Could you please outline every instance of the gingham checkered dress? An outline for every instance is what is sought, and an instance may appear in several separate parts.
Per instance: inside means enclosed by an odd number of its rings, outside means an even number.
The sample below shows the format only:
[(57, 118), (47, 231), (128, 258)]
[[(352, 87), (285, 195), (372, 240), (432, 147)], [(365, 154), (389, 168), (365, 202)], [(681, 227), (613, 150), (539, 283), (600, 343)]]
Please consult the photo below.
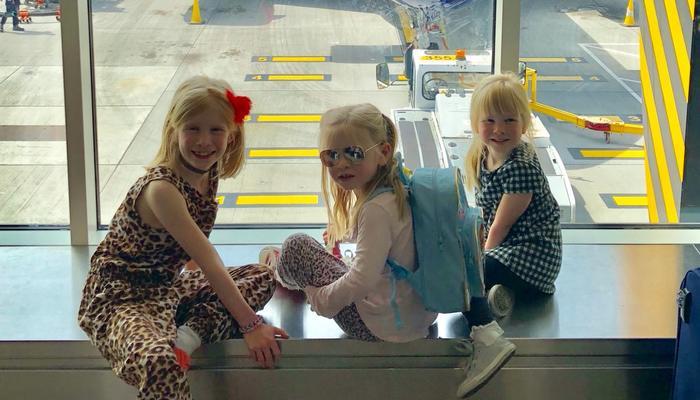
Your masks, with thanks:
[(503, 242), (495, 248), (485, 252), (511, 269), (516, 275), (545, 293), (553, 293), (555, 289), (554, 282), (560, 270), (562, 255), (562, 248), (559, 207), (550, 190), (547, 180), (534, 151), (527, 144), (523, 143), (514, 149), (508, 159), (495, 171), (486, 171), (483, 162), (479, 178), (482, 189), (476, 193), (476, 204), (483, 209), (487, 235), (494, 220), (497, 208), (503, 193), (533, 193), (532, 199), (528, 207), (512, 227)]

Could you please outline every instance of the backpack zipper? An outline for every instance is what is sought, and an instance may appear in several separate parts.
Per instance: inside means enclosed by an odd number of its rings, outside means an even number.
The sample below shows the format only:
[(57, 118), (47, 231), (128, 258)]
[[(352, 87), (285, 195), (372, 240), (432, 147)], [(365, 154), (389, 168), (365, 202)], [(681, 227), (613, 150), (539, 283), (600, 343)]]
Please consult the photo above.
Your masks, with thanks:
[[(454, 168), (453, 181), (455, 184), (456, 202), (458, 206), (458, 213), (462, 212), (462, 219), (458, 227), (458, 238), (460, 238), (459, 243), (463, 254), (464, 268), (462, 268), (464, 285), (463, 286), (464, 310), (470, 310), (470, 298), (467, 265), (464, 257), (469, 249), (466, 243), (462, 243), (461, 237), (466, 233), (464, 230), (464, 226), (467, 216), (467, 209), (459, 209), (461, 199), (459, 186), (461, 181), (461, 177), (457, 168)], [(459, 220), (459, 215), (456, 216)]]

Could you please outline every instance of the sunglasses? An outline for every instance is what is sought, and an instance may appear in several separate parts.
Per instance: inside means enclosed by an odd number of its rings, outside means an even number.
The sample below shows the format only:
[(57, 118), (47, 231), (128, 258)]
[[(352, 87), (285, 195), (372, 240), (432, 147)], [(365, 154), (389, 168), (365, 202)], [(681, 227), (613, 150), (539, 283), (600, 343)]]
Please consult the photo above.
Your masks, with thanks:
[(320, 158), (323, 165), (330, 168), (335, 166), (340, 161), (341, 155), (352, 164), (358, 164), (364, 160), (368, 151), (382, 144), (384, 142), (380, 142), (364, 150), (361, 146), (354, 145), (346, 147), (342, 149), (328, 149), (320, 152)]

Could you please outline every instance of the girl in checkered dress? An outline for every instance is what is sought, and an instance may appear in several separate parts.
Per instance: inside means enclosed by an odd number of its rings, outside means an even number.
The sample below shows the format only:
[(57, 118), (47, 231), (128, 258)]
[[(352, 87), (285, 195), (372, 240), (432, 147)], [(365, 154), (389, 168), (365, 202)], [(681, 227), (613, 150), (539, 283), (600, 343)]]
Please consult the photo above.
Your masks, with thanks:
[[(516, 77), (511, 74), (492, 76), (482, 82), (473, 95), (471, 105), (471, 128), (476, 134), (467, 155), (466, 167), (468, 188), (475, 188), (477, 205), (483, 209), (485, 225), (485, 283), (488, 294), (488, 305), (495, 316), (502, 317), (510, 313), (515, 298), (525, 298), (553, 293), (555, 289), (554, 283), (560, 270), (562, 253), (559, 206), (552, 194), (531, 142), (531, 114), (526, 93)], [(529, 140), (523, 140), (525, 134)]]

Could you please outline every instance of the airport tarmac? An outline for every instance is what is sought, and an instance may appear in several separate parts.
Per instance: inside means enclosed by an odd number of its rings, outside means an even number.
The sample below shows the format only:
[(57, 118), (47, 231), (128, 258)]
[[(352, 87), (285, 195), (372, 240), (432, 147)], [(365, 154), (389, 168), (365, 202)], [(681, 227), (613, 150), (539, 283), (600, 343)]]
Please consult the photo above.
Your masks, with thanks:
[[(99, 169), (101, 223), (107, 225), (123, 196), (153, 157), (159, 143), (164, 115), (177, 85), (192, 74), (204, 74), (228, 80), (236, 92), (253, 98), (252, 120), (247, 124), (247, 164), (238, 178), (222, 181), (219, 186), (220, 209), (216, 223), (255, 225), (298, 224), (321, 224), (327, 221), (320, 192), (320, 165), (315, 155), (318, 136), (318, 118), (328, 108), (351, 103), (372, 102), (385, 112), (407, 106), (407, 85), (400, 83), (381, 91), (375, 86), (375, 64), (401, 55), (401, 38), (383, 2), (310, 0), (270, 1), (199, 1), (204, 24), (190, 25), (192, 1), (183, 0), (105, 0), (92, 2), (98, 161)], [(36, 16), (23, 33), (8, 30), (0, 35), (0, 176), (0, 225), (59, 225), (68, 223), (68, 209), (60, 25), (52, 16)], [(594, 9), (560, 10), (554, 1), (524, 0), (520, 55), (540, 73), (538, 100), (583, 115), (603, 115), (641, 123), (638, 53), (638, 28), (627, 28)], [(543, 121), (566, 166), (577, 200), (576, 223), (647, 223), (647, 212), (642, 200), (645, 192), (643, 159), (638, 157), (644, 143), (640, 136), (616, 135), (606, 144), (601, 133), (579, 129), (543, 116)], [(590, 151), (601, 150), (633, 150), (625, 156)], [(403, 73), (403, 63), (390, 63), (391, 73)]]

